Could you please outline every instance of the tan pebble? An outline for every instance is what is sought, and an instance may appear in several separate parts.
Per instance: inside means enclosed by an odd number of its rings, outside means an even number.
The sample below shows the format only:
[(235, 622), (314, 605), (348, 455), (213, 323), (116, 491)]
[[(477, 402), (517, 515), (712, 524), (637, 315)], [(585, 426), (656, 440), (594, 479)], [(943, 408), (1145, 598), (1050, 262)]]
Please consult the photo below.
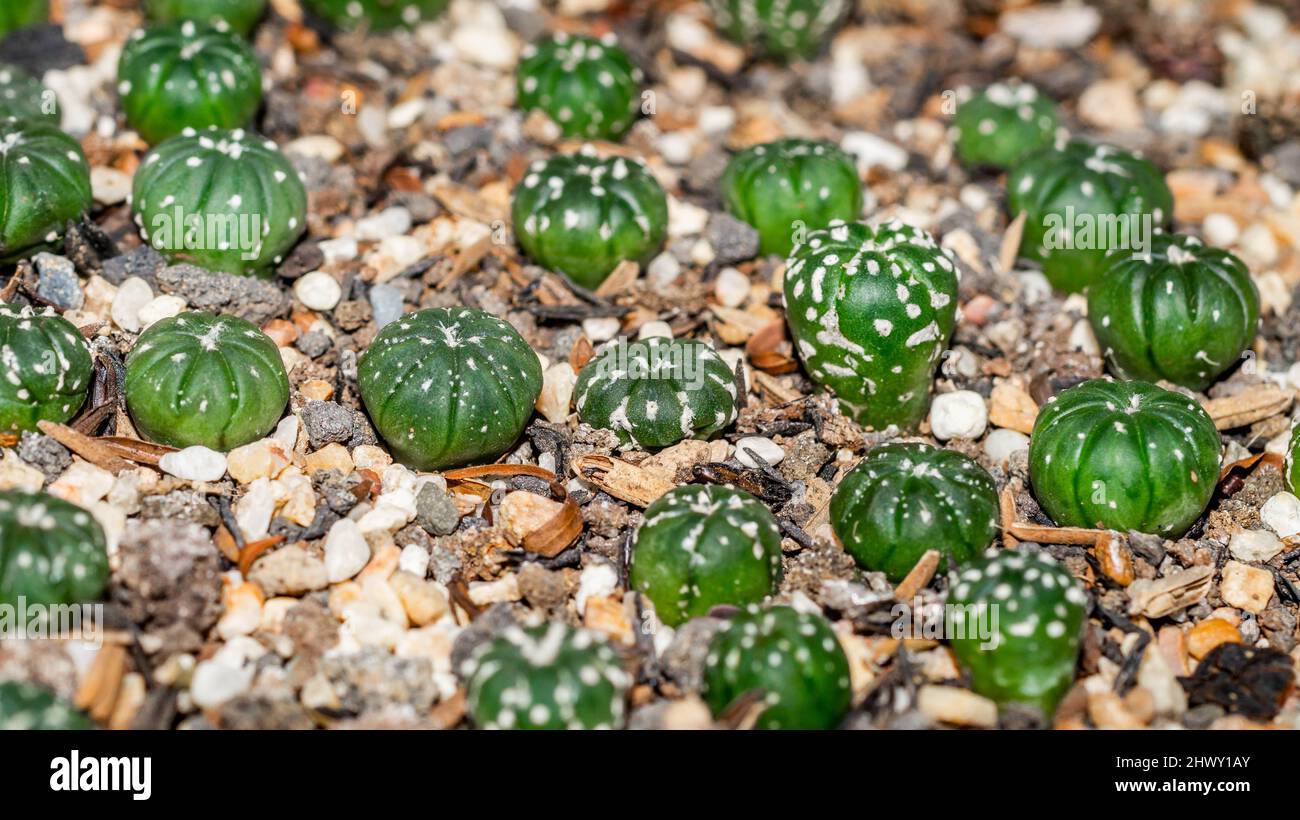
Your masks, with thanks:
[(300, 334), (298, 329), (293, 323), (283, 319), (272, 319), (263, 326), (262, 330), (276, 343), (277, 347), (284, 347), (292, 344), (298, 339)]
[(1187, 648), (1190, 655), (1198, 660), (1205, 657), (1215, 648), (1224, 643), (1242, 643), (1243, 639), (1237, 628), (1231, 624), (1219, 618), (1208, 618), (1195, 626), (1187, 633)]
[(541, 529), (550, 523), (563, 508), (563, 504), (527, 491), (514, 491), (506, 495), (499, 508), (499, 521), (512, 543), (519, 544), (528, 535)]
[(306, 399), (313, 400), (328, 401), (334, 396), (334, 388), (331, 383), (320, 379), (310, 379), (303, 382), (299, 385), (299, 392)]
[(479, 606), (488, 606), (498, 603), (508, 603), (520, 600), (521, 596), (518, 585), (517, 577), (514, 573), (510, 573), (497, 580), (488, 582), (474, 582), (469, 585), (468, 593), (471, 602)]
[(405, 571), (398, 571), (389, 578), (389, 585), (393, 587), (410, 621), (418, 627), (426, 626), (442, 618), (449, 610), (448, 598), (435, 583), (418, 577)]
[(392, 457), (381, 448), (373, 445), (360, 445), (353, 450), (351, 456), (354, 463), (358, 469), (377, 468), (382, 469), (392, 464)]
[(291, 461), (280, 442), (273, 439), (263, 439), (231, 450), (227, 456), (227, 471), (239, 484), (249, 484), (260, 478), (275, 478)]
[(1094, 725), (1104, 729), (1132, 729), (1141, 728), (1146, 724), (1130, 711), (1124, 700), (1112, 691), (1089, 692), (1087, 699), (1088, 715)]
[(330, 590), (328, 598), (328, 608), (337, 620), (341, 620), (348, 606), (362, 599), (363, 595), (360, 584), (353, 581), (346, 581), (333, 586)]
[(263, 597), (260, 587), (250, 582), (241, 582), (237, 584), (227, 584), (223, 590), (222, 600), (224, 612), (217, 624), (217, 633), (227, 641), (242, 635), (248, 635), (257, 629), (261, 622)]
[(997, 726), (997, 708), (994, 702), (968, 690), (956, 687), (928, 684), (921, 687), (917, 695), (917, 708), (933, 721), (954, 725), (993, 728)]
[(354, 463), (346, 448), (338, 443), (331, 443), (314, 452), (307, 454), (304, 459), (304, 464), (308, 473), (313, 473), (319, 471), (337, 470), (344, 475), (350, 474), (354, 469)]
[(1274, 578), (1269, 571), (1236, 561), (1228, 561), (1223, 568), (1220, 584), (1220, 595), (1225, 602), (1232, 606), (1258, 614), (1265, 609), (1274, 592)]
[(681, 699), (670, 703), (664, 710), (662, 728), (669, 730), (706, 730), (714, 727), (714, 722), (710, 711), (705, 703), (698, 697), (694, 695), (689, 695)]
[(386, 579), (396, 571), (400, 562), (401, 548), (397, 547), (391, 540), (381, 545), (372, 544), (373, 550), (371, 559), (358, 575), (358, 580), (373, 576)]
[(277, 597), (266, 600), (262, 608), (262, 617), (259, 626), (259, 630), (279, 634), (282, 630), (285, 618), (289, 610), (301, 603), (298, 599), (290, 597)]
[(620, 599), (612, 595), (588, 599), (586, 603), (583, 623), (586, 628), (605, 634), (612, 640), (631, 645), (636, 641), (630, 620)]

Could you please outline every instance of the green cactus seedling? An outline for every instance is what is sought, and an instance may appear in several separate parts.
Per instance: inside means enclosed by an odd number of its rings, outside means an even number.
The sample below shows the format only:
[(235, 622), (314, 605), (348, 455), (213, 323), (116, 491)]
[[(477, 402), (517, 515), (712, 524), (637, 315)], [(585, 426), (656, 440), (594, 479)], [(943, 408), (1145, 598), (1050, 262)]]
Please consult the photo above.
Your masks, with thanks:
[(16, 607), (21, 603), (43, 606), (69, 605), (93, 602), (99, 598), (108, 579), (109, 567), (105, 536), (101, 527), (87, 510), (46, 493), (6, 490), (0, 492), (0, 605)]
[(86, 730), (95, 728), (94, 724), (85, 714), (43, 687), (31, 683), (16, 681), (0, 682), (0, 731)]
[(986, 166), (1005, 170), (1012, 167), (1021, 159), (1053, 145), (1060, 123), (1055, 104), (1032, 85), (1015, 80), (1002, 83), (996, 83), (974, 94), (966, 87), (959, 91), (960, 103), (953, 121), (958, 156), (967, 166)]
[(337, 27), (348, 30), (364, 27), (373, 32), (382, 32), (400, 28), (411, 28), (422, 22), (437, 19), (449, 5), (449, 0), (307, 0), (306, 4), (310, 10), (324, 18)]
[(622, 137), (640, 114), (640, 86), (644, 76), (611, 34), (601, 39), (560, 33), (525, 48), (518, 70), (518, 104), (524, 111), (542, 110), (557, 124), (564, 135), (577, 138), (616, 140)]
[(145, 11), (150, 21), (165, 22), (188, 19), (220, 29), (228, 29), (244, 36), (248, 36), (265, 13), (267, 0), (145, 0)]
[(75, 326), (52, 310), (0, 305), (0, 363), (4, 370), (4, 378), (0, 382), (0, 432), (36, 431), (38, 421), (45, 420), (62, 423), (72, 418), (83, 404), (92, 379), (93, 367), (87, 340)]
[(63, 234), (67, 222), (79, 219), (92, 205), (90, 170), (79, 142), (49, 123), (37, 120), (23, 120), (10, 116), (0, 120), (0, 263), (11, 262), (30, 255), (58, 241)]
[(22, 68), (5, 63), (0, 63), (0, 110), (19, 119), (48, 121), (50, 125), (59, 126), (61, 115), (56, 96), (39, 81)]
[(821, 52), (850, 9), (849, 0), (708, 0), (718, 29), (735, 42), (751, 46), (756, 52), (784, 61), (812, 58)]

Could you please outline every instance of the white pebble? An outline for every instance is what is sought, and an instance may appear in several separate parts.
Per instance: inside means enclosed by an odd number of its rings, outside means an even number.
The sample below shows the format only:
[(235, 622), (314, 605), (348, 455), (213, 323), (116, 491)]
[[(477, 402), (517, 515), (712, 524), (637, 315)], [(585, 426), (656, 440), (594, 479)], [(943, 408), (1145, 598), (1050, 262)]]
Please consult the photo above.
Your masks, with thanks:
[(1071, 349), (1081, 351), (1092, 356), (1101, 356), (1100, 346), (1090, 323), (1087, 319), (1080, 319), (1074, 325), (1069, 336), (1068, 343)]
[(359, 251), (357, 239), (351, 237), (341, 237), (336, 239), (324, 240), (317, 244), (323, 255), (325, 264), (329, 265), (352, 261), (357, 258)]
[(1281, 538), (1286, 538), (1300, 533), (1300, 498), (1289, 492), (1284, 491), (1273, 496), (1264, 503), (1260, 510), (1260, 519)]
[(673, 338), (673, 332), (670, 325), (667, 322), (655, 320), (644, 323), (639, 329), (638, 334), (638, 340), (643, 340), (654, 337), (658, 337)]
[(370, 548), (356, 522), (345, 517), (332, 524), (326, 539), (325, 550), (325, 561), (328, 579), (332, 584), (350, 579), (362, 570), (370, 559)]
[(399, 570), (410, 573), (421, 579), (425, 578), (427, 574), (430, 560), (430, 554), (425, 548), (415, 543), (411, 543), (402, 549), (399, 559)]
[(1202, 229), (1206, 240), (1209, 244), (1219, 247), (1227, 247), (1236, 242), (1240, 235), (1240, 230), (1238, 224), (1232, 216), (1222, 213), (1211, 213), (1204, 218)]
[(111, 305), (110, 314), (113, 321), (120, 329), (136, 334), (141, 328), (140, 312), (155, 298), (150, 286), (144, 279), (137, 277), (128, 277), (119, 287)]
[(598, 317), (583, 320), (582, 326), (585, 334), (594, 344), (610, 340), (619, 332), (621, 325), (619, 320), (614, 317)]
[(936, 396), (931, 407), (929, 418), (932, 432), (936, 439), (945, 441), (953, 438), (976, 439), (983, 435), (987, 426), (988, 418), (987, 408), (983, 397), (972, 391), (961, 390)]
[(748, 468), (756, 468), (760, 465), (746, 450), (752, 450), (769, 465), (773, 466), (780, 463), (785, 457), (785, 452), (782, 448), (769, 438), (757, 436), (740, 438), (736, 443), (736, 459)]
[(871, 133), (860, 131), (852, 131), (845, 135), (841, 144), (842, 149), (855, 157), (861, 170), (880, 166), (892, 171), (900, 171), (906, 167), (908, 160), (908, 154), (906, 150)]
[(1243, 562), (1265, 562), (1270, 560), (1282, 551), (1283, 545), (1276, 535), (1265, 530), (1246, 530), (1232, 535), (1229, 544), (1229, 550), (1234, 557)]
[(750, 290), (750, 279), (735, 267), (728, 267), (720, 271), (715, 282), (715, 294), (722, 305), (733, 308), (739, 307), (747, 300)]
[(186, 303), (184, 299), (173, 295), (162, 295), (153, 299), (148, 303), (141, 307), (137, 314), (139, 326), (141, 330), (145, 329), (158, 321), (177, 315), (186, 309)]
[(1028, 449), (1030, 441), (1028, 436), (1014, 430), (999, 428), (995, 428), (984, 441), (984, 452), (992, 462), (998, 465), (1004, 464), (1017, 452)]
[(252, 683), (255, 670), (252, 666), (236, 667), (213, 658), (198, 663), (194, 670), (190, 687), (190, 695), (196, 705), (202, 708), (212, 708), (218, 706), (248, 690)]
[(294, 285), (294, 292), (299, 301), (309, 309), (320, 311), (332, 310), (340, 301), (342, 294), (341, 284), (332, 276), (323, 272), (317, 271), (308, 273), (298, 279)]
[(162, 456), (159, 461), (159, 466), (164, 472), (182, 479), (198, 482), (211, 482), (220, 480), (226, 472), (226, 459), (225, 455), (200, 445), (194, 445), (175, 452), (170, 452)]
[(658, 255), (648, 264), (646, 273), (649, 283), (656, 288), (663, 288), (675, 282), (681, 274), (681, 264), (671, 253), (663, 252)]
[(1254, 223), (1244, 230), (1240, 238), (1240, 250), (1253, 261), (1262, 266), (1270, 266), (1277, 261), (1279, 253), (1277, 242), (1271, 230), (1265, 225), (1261, 223)]
[(355, 233), (358, 240), (377, 242), (391, 237), (405, 234), (412, 228), (412, 216), (407, 208), (399, 206), (394, 206), (386, 209), (378, 214), (357, 221)]
[(96, 202), (103, 205), (114, 205), (125, 201), (132, 191), (132, 177), (118, 169), (100, 166), (92, 168), (90, 175), (93, 197)]

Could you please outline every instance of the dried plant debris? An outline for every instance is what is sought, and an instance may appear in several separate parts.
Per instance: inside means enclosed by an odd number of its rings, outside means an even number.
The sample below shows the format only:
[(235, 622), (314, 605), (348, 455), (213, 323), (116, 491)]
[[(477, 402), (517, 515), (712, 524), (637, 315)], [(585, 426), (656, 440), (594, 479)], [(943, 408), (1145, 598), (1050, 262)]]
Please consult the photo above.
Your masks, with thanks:
[[(762, 3), (438, 0), (402, 4), (274, 0), (260, 18), (169, 24), (146, 37), (138, 3), (62, 0), (48, 25), (0, 40), (0, 134), (12, 160), (1, 168), (0, 321), (0, 494), (0, 601), (87, 602), (96, 635), (29, 624), (25, 639), (0, 634), (1, 724), (30, 722), (34, 704), (57, 704), (62, 720), (111, 728), (459, 728), (501, 726), (964, 728), (1300, 728), (1300, 435), (1293, 434), (1300, 364), (1300, 22), (1268, 0), (1107, 14), (1042, 1), (794, 3), (783, 17)], [(230, 70), (163, 100), (139, 82), (163, 52), (175, 84), (208, 52)], [(1111, 228), (1138, 253), (1098, 253)], [(66, 544), (72, 520), (95, 560)]]

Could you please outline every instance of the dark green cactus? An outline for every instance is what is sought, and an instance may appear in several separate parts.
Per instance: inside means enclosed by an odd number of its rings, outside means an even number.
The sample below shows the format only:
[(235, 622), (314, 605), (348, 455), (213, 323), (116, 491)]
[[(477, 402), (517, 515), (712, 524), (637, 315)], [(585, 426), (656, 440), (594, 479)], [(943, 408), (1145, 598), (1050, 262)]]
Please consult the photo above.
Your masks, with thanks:
[(307, 195), (298, 172), (272, 141), (241, 131), (207, 130), (196, 132), (188, 130), (158, 146), (146, 155), (133, 179), (132, 211), (143, 238), (170, 259), (232, 274), (269, 276), (271, 266), (278, 265), (306, 229)]
[(1195, 400), (1141, 381), (1116, 382), (1095, 379), (1065, 390), (1045, 404), (1034, 423), (1029, 453), (1031, 482), (1038, 502), (1058, 525), (1140, 531), (1174, 539), (1184, 533), (1202, 513), (1212, 497), (1218, 477), (1221, 443), (1213, 421)]
[(1291, 433), (1285, 459), (1285, 478), (1288, 487), (1293, 494), (1300, 495), (1300, 426), (1292, 426)]
[(641, 72), (611, 34), (601, 39), (560, 33), (525, 48), (517, 73), (518, 106), (525, 111), (541, 109), (557, 124), (564, 135), (579, 138), (617, 140), (625, 134), (639, 115)]
[(613, 430), (622, 443), (647, 448), (667, 447), (686, 438), (707, 439), (732, 423), (738, 415), (736, 379), (726, 364), (712, 348), (697, 340), (655, 337), (632, 343), (621, 340), (604, 348), (580, 373), (575, 389), (576, 405), (581, 420), (597, 428)]
[(1080, 291), (1099, 279), (1110, 250), (1134, 250), (1172, 219), (1173, 199), (1160, 171), (1153, 164), (1121, 149), (1075, 141), (1061, 149), (1049, 148), (1019, 161), (1008, 177), (1008, 207), (1012, 216), (1026, 215), (1020, 250), (1021, 256), (1042, 263), (1043, 272), (1055, 288), (1069, 292)]
[(745, 491), (714, 485), (677, 486), (647, 507), (644, 520), (634, 537), (630, 584), (653, 602), (659, 621), (674, 627), (721, 604), (742, 606), (757, 603), (776, 591), (782, 575), (780, 530), (774, 516), (763, 503)]
[(137, 429), (152, 440), (178, 447), (201, 445), (217, 450), (229, 450), (265, 436), (279, 421), (289, 398), (288, 378), (276, 344), (254, 325), (237, 317), (200, 312), (187, 312), (156, 322), (140, 335), (127, 360), (125, 390), (128, 408)]
[(29, 255), (57, 241), (63, 234), (66, 222), (78, 220), (92, 204), (90, 170), (78, 141), (47, 122), (19, 119), (11, 116), (0, 120), (0, 263), (9, 262)]
[(1118, 376), (1153, 381), (1162, 379), (1196, 390), (1204, 390), (1222, 373), (1236, 364), (1254, 338), (1259, 318), (1259, 294), (1245, 264), (1230, 252), (1207, 246), (1194, 236), (1160, 234), (1152, 238), (1151, 246), (1143, 252), (1117, 251), (1111, 255), (1101, 277), (1088, 290), (1089, 321), (1109, 363)]
[(105, 536), (100, 526), (86, 510), (49, 494), (8, 490), (0, 492), (0, 604), (18, 607), (20, 597), (27, 603), (45, 606), (89, 603), (99, 599), (107, 581), (109, 570)]
[(85, 714), (43, 687), (31, 683), (16, 681), (0, 682), (0, 731), (53, 730), (86, 730), (95, 728), (94, 724)]
[(955, 325), (958, 272), (952, 255), (923, 230), (895, 221), (875, 228), (859, 223), (837, 225), (812, 234), (790, 254), (784, 281), (786, 313), (796, 346), (812, 379), (834, 390), (844, 411), (862, 424), (882, 430), (891, 425), (908, 429), (921, 420), (928, 406), (931, 378)]
[(76, 326), (49, 309), (35, 310), (29, 307), (0, 305), (0, 364), (5, 372), (0, 384), (0, 432), (34, 431), (39, 420), (61, 423), (71, 419), (83, 404), (92, 378), (93, 366), (87, 342)]
[(218, 28), (227, 28), (247, 37), (265, 13), (267, 0), (145, 0), (145, 10), (149, 20), (163, 22), (188, 19)]
[(49, 19), (49, 0), (5, 0), (0, 5), (0, 37), (15, 30), (44, 23)]
[(0, 110), (19, 119), (47, 120), (51, 125), (58, 126), (61, 116), (56, 96), (38, 80), (20, 67), (0, 62)]
[(999, 509), (997, 491), (992, 477), (973, 460), (957, 452), (918, 443), (895, 443), (876, 447), (842, 480), (831, 500), (830, 517), (832, 528), (845, 550), (867, 569), (884, 572), (895, 583), (905, 577), (927, 550), (937, 549), (961, 564), (980, 554), (992, 541), (997, 532)]
[(958, 158), (967, 166), (987, 166), (1004, 170), (1012, 167), (1021, 159), (1053, 145), (1060, 124), (1055, 103), (1049, 98), (1040, 94), (1034, 86), (1014, 79), (1004, 83), (995, 83), (973, 95), (968, 87), (960, 90), (960, 103), (953, 121)]
[(736, 617), (711, 640), (705, 664), (702, 695), (716, 716), (746, 693), (761, 691), (764, 707), (754, 728), (763, 729), (832, 729), (839, 725), (851, 705), (851, 690), (848, 659), (824, 617), (800, 613), (788, 606), (775, 606), (765, 610), (754, 607)]
[(421, 22), (437, 19), (447, 7), (449, 0), (307, 0), (306, 4), (310, 10), (326, 19), (339, 28), (354, 29), (364, 26), (371, 31), (386, 31), (398, 28), (410, 28)]
[(486, 729), (616, 729), (624, 725), (625, 695), (632, 681), (611, 647), (592, 632), (553, 622), (531, 627), (510, 626), (496, 636), (478, 646), (459, 671), (466, 684), (466, 708), (476, 727)]
[(249, 123), (262, 102), (262, 73), (255, 53), (240, 36), (189, 20), (151, 26), (133, 33), (124, 47), (118, 64), (118, 90), (127, 121), (148, 143), (157, 144), (190, 128), (239, 128)]
[(851, 4), (846, 0), (709, 0), (717, 28), (733, 41), (751, 47), (759, 53), (784, 60), (815, 57), (823, 48), (848, 13)]
[(798, 139), (785, 139), (748, 148), (732, 158), (722, 178), (722, 192), (728, 210), (738, 218), (756, 228), (760, 237), (760, 251), (764, 254), (788, 255), (796, 243), (796, 237), (827, 227), (834, 221), (854, 221), (861, 214), (863, 199), (862, 186), (854, 159), (829, 142)]
[(667, 198), (661, 187), (640, 162), (621, 157), (602, 159), (586, 149), (577, 154), (556, 156), (533, 164), (513, 194), (512, 213), (514, 231), (521, 248), (541, 266), (566, 274), (583, 287), (595, 288), (625, 259), (645, 264), (662, 246), (667, 229)]
[(946, 625), (952, 651), (971, 677), (971, 689), (1001, 705), (1016, 703), (1037, 706), (1049, 718), (1074, 679), (1087, 598), (1081, 587), (1067, 571), (1043, 551), (1036, 554), (996, 549), (961, 570), (953, 580)]
[(494, 459), (514, 444), (526, 425), (542, 386), (541, 365), (536, 353), (510, 324), (481, 310), (460, 307), (427, 309), (408, 314), (385, 326), (361, 358), (357, 369), (360, 394), (376, 428), (400, 462), (424, 470), (463, 465), (483, 458)]

